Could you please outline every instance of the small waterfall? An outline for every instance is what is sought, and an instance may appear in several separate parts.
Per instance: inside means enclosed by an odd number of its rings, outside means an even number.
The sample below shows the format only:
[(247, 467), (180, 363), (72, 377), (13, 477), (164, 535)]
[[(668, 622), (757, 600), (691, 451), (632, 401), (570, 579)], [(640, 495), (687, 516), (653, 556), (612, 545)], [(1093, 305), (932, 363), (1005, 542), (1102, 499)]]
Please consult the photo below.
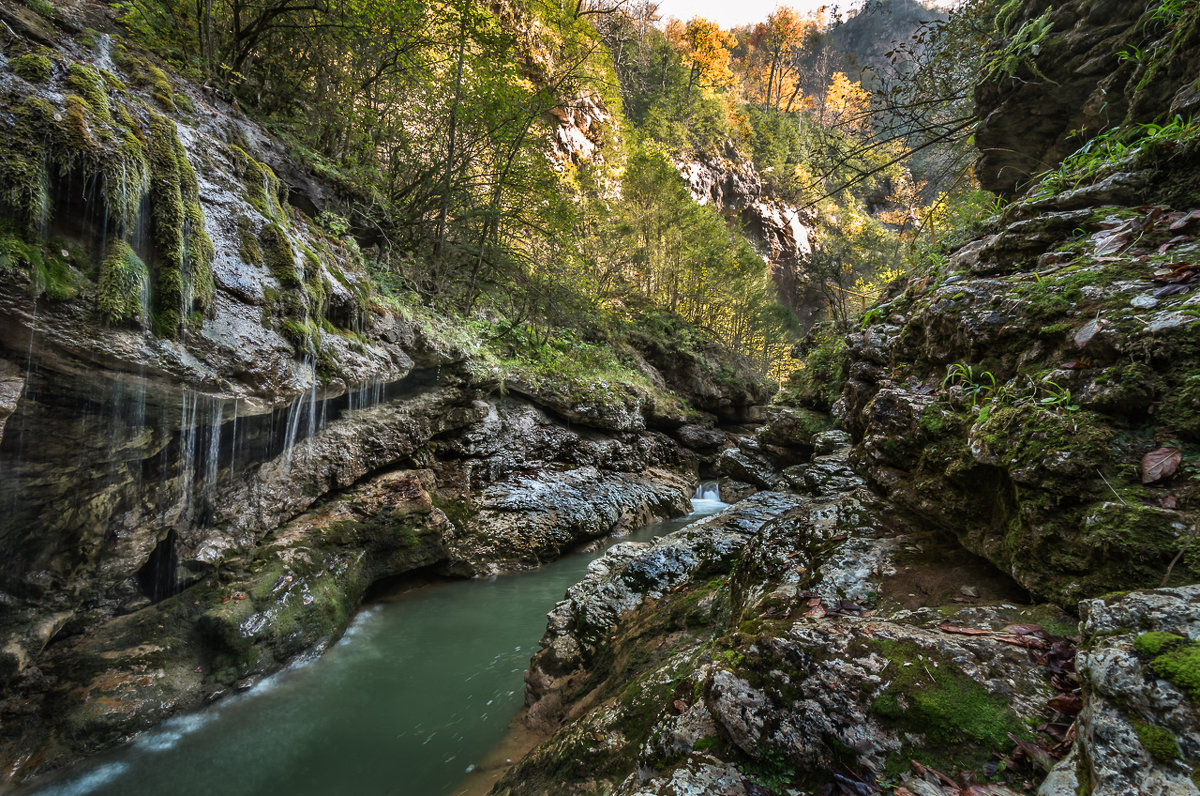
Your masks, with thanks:
[(722, 503), (719, 490), (719, 483), (716, 481), (704, 481), (699, 484), (692, 497), (693, 503), (701, 502), (712, 503)]
[(180, 479), (184, 502), (182, 508), (181, 517), (190, 518), (193, 501), (196, 467), (197, 415), (200, 395), (184, 388), (181, 399), (181, 415), (179, 435)]
[(223, 404), (219, 401), (214, 401), (215, 405), (210, 412), (210, 421), (208, 425), (208, 448), (205, 463), (205, 473), (203, 483), (203, 494), (206, 511), (211, 512), (211, 507), (216, 503), (216, 489), (219, 464), (221, 433), (223, 414)]

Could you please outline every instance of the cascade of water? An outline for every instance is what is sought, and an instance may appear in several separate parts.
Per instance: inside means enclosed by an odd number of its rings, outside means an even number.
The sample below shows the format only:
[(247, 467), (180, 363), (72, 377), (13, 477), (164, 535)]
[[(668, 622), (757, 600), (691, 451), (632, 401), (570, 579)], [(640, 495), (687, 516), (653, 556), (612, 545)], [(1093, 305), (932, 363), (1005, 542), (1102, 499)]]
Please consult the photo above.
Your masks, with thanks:
[(180, 482), (183, 492), (184, 503), (182, 508), (181, 517), (188, 518), (192, 507), (196, 470), (197, 413), (199, 402), (199, 395), (185, 388), (182, 394), (180, 436)]
[(285, 471), (290, 472), (301, 419), (306, 401), (303, 397), (295, 399), (289, 408), (284, 444), (284, 459)]
[(239, 399), (235, 397), (233, 407), (230, 470), (231, 477), (235, 474), (239, 444), (238, 417)]
[(210, 410), (210, 422), (208, 426), (208, 446), (203, 487), (206, 511), (215, 506), (223, 413), (223, 403), (217, 399), (212, 399), (213, 406)]
[(699, 500), (720, 502), (719, 484), (715, 481), (706, 481), (700, 483), (692, 497), (693, 500)]

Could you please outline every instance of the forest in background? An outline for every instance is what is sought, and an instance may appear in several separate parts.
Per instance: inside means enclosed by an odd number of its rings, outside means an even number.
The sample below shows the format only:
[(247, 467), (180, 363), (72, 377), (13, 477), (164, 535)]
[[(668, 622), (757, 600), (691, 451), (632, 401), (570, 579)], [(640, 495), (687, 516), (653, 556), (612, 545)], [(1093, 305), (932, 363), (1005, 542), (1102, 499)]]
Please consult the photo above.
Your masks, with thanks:
[[(789, 351), (805, 332), (743, 229), (692, 198), (676, 166), (697, 156), (732, 151), (752, 161), (770, 196), (806, 210), (816, 244), (803, 274), (831, 321), (844, 325), (865, 310), (884, 285), (941, 244), (937, 229), (986, 205), (969, 176), (970, 85), (992, 35), (993, 1), (970, 1), (949, 17), (910, 0), (874, 1), (848, 20), (801, 14), (783, 5), (758, 25), (725, 31), (705, 19), (662, 20), (649, 0), (514, 0), (487, 6), (477, 0), (127, 0), (116, 4), (133, 45), (150, 49), (175, 70), (234, 101), (288, 145), (292, 155), (339, 189), (340, 199), (314, 220), (358, 250), (382, 300), (456, 319), (512, 356), (557, 367), (622, 367), (609, 354), (630, 331), (666, 328), (676, 314), (740, 355), (758, 372), (781, 381), (794, 366)], [(554, 154), (553, 134), (564, 117), (587, 127), (587, 154)], [(892, 34), (910, 38), (905, 44), (887, 45)]]

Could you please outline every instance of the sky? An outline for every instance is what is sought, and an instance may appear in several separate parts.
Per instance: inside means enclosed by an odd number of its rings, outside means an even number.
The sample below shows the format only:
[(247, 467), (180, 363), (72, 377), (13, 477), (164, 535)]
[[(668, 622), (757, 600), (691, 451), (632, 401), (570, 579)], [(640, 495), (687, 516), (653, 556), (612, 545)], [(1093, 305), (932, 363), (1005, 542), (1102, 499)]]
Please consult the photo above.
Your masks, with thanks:
[(723, 27), (755, 23), (766, 20), (767, 16), (779, 5), (789, 5), (802, 13), (806, 13), (822, 5), (851, 5), (844, 0), (840, 3), (829, 0), (660, 0), (659, 13), (663, 19), (673, 16), (685, 20), (697, 16), (701, 16), (718, 23)]

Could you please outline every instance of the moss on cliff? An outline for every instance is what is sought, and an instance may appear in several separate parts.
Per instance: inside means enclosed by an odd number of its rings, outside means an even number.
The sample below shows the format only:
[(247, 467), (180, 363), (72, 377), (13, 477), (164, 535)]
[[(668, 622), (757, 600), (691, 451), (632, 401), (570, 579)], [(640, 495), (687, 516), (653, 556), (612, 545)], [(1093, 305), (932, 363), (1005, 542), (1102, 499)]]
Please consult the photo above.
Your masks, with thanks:
[(13, 72), (30, 83), (42, 83), (48, 81), (52, 73), (53, 64), (49, 57), (36, 53), (30, 53), (13, 58), (9, 61), (9, 65)]
[(109, 243), (109, 252), (101, 266), (97, 299), (97, 309), (104, 321), (111, 324), (142, 318), (149, 308), (143, 305), (143, 296), (148, 295), (150, 275), (145, 264), (125, 241), (117, 240)]
[(214, 287), (211, 264), (215, 254), (212, 243), (204, 228), (204, 217), (199, 202), (198, 182), (172, 122), (164, 117), (152, 113), (149, 126), (148, 149), (152, 177), (150, 187), (158, 268), (155, 324), (158, 334), (176, 337), (193, 310), (207, 305)]

